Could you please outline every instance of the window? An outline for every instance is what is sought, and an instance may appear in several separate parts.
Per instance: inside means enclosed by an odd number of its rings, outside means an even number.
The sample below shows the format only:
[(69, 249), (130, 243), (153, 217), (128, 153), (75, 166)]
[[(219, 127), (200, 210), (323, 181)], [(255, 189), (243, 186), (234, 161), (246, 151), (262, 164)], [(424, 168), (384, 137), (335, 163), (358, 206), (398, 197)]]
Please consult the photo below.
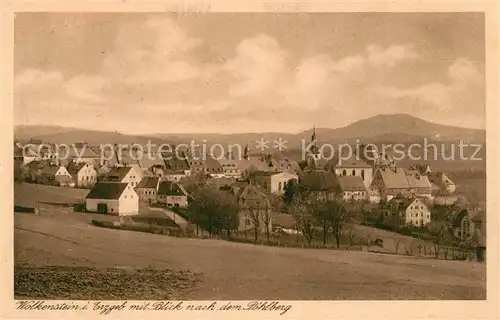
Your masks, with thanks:
[(361, 171), (361, 175), (363, 182), (365, 179), (365, 172), (363, 168)]
[(342, 175), (345, 176), (346, 176), (346, 173), (347, 175), (345, 168), (342, 172)]
[(356, 172), (353, 168), (352, 173), (352, 175), (355, 176), (356, 174)]

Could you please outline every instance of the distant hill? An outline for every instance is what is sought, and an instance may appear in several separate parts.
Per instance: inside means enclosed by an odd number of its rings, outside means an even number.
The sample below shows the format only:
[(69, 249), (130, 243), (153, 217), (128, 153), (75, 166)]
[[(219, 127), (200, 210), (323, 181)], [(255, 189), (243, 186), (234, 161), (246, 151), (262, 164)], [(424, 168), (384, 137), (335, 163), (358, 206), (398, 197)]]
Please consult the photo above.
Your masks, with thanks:
[[(319, 143), (354, 143), (358, 140), (362, 143), (405, 143), (422, 141), (426, 138), (431, 141), (442, 142), (449, 142), (462, 140), (479, 143), (484, 143), (486, 139), (485, 130), (472, 129), (443, 125), (430, 122), (405, 114), (393, 114), (389, 115), (381, 115), (361, 120), (340, 128), (315, 128)], [(17, 139), (23, 140), (31, 138), (40, 139), (57, 143), (69, 143), (79, 141), (85, 141), (92, 144), (109, 143), (134, 143), (145, 144), (150, 140), (154, 144), (167, 143), (177, 144), (182, 143), (188, 143), (192, 140), (201, 145), (205, 140), (208, 145), (217, 143), (226, 146), (230, 144), (239, 144), (243, 146), (247, 144), (252, 148), (256, 145), (256, 140), (262, 139), (270, 141), (269, 146), (273, 147), (273, 141), (280, 139), (287, 140), (287, 148), (300, 149), (303, 141), (309, 142), (312, 133), (312, 129), (296, 134), (275, 132), (271, 133), (207, 134), (176, 134), (154, 133), (147, 135), (129, 135), (116, 132), (105, 132), (53, 126), (17, 126), (14, 131)]]
[(75, 142), (86, 142), (90, 144), (105, 144), (109, 143), (126, 144), (130, 144), (134, 143), (141, 144), (147, 144), (149, 140), (150, 142), (156, 144), (168, 143), (163, 139), (137, 135), (128, 135), (117, 132), (96, 131), (90, 130), (70, 128), (54, 126), (16, 126), (14, 132), (16, 139), (23, 141), (29, 141), (30, 139), (34, 139), (60, 144), (69, 144)]

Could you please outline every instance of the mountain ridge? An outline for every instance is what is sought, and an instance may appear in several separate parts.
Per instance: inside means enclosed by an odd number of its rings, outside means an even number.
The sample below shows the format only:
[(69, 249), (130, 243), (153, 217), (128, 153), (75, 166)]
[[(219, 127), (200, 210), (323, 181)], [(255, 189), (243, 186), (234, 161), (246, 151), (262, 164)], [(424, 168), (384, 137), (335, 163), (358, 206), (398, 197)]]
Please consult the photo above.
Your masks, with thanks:
[[(156, 144), (167, 143), (177, 144), (182, 143), (187, 143), (193, 140), (197, 143), (205, 143), (210, 144), (219, 143), (248, 144), (260, 139), (274, 141), (280, 138), (291, 144), (296, 144), (299, 148), (301, 143), (309, 141), (313, 131), (313, 128), (297, 133), (266, 132), (258, 133), (169, 133), (155, 133), (134, 135), (111, 131), (89, 130), (70, 127), (56, 126), (19, 125), (14, 127), (15, 137), (19, 140), (39, 139), (56, 143), (68, 143), (82, 141), (94, 144), (109, 143), (134, 143), (145, 144), (149, 141)], [(337, 128), (314, 128), (319, 142), (327, 143), (354, 142), (358, 140), (369, 143), (374, 141), (387, 140), (395, 142), (407, 142), (427, 138), (434, 141), (451, 141), (486, 142), (486, 130), (465, 128), (434, 123), (406, 114), (381, 114), (376, 116), (356, 121), (346, 126)]]

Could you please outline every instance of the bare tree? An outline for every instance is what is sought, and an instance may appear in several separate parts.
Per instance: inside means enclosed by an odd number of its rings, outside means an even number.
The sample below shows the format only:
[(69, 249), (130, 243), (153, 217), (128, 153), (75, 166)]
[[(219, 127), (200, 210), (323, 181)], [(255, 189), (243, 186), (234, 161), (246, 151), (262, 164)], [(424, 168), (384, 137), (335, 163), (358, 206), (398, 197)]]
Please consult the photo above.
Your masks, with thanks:
[(251, 203), (247, 208), (248, 216), (249, 216), (252, 223), (252, 228), (254, 232), (254, 240), (257, 241), (258, 239), (260, 229), (261, 215), (261, 209), (258, 204), (255, 203)]

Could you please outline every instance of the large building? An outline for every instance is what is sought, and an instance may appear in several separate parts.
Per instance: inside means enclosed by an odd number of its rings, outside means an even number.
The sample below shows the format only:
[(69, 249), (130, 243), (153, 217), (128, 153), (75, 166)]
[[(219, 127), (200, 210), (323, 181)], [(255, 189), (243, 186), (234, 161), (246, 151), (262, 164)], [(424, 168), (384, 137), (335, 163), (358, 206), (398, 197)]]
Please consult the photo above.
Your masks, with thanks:
[(257, 171), (250, 176), (250, 179), (253, 183), (269, 193), (280, 194), (284, 194), (286, 184), (291, 180), (298, 180), (298, 175), (293, 173), (287, 172), (271, 172)]
[(101, 182), (94, 185), (94, 186), (90, 191), (86, 198), (86, 211), (122, 216), (125, 215), (135, 215), (139, 213), (139, 197), (136, 193), (131, 185), (127, 183), (111, 182)]
[(384, 211), (384, 214), (383, 218), (385, 223), (398, 226), (406, 226), (410, 225), (419, 227), (423, 227), (431, 222), (431, 214), (429, 209), (425, 202), (419, 198), (411, 197), (398, 196), (393, 198), (388, 202), (387, 207)]
[(371, 184), (371, 188), (378, 191), (380, 193), (381, 199), (389, 201), (394, 197), (400, 194), (406, 196), (413, 196), (424, 197), (430, 199), (432, 198), (432, 187), (427, 177), (417, 172), (411, 170), (407, 170), (403, 168), (391, 167), (383, 167), (376, 170)]

